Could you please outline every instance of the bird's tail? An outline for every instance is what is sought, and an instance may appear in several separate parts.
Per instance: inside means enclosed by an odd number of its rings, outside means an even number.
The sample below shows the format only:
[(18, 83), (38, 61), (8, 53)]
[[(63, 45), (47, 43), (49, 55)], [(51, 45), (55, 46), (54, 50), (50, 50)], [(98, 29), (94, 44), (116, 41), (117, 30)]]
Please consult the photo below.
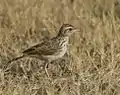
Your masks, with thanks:
[[(7, 70), (8, 72), (10, 67), (11, 68), (12, 65), (9, 65), (9, 66), (8, 68), (8, 65), (6, 65), (2, 67), (0, 67), (0, 74), (4, 74), (2, 73), (7, 74)], [(22, 58), (26, 56), (24, 55), (18, 57), (11, 59), (13, 60), (8, 61), (8, 63), (11, 64), (11, 62), (17, 61), (17, 60)]]
[(13, 60), (8, 61), (8, 63), (10, 63), (14, 61), (18, 61), (17, 60), (22, 58), (26, 56), (24, 55), (18, 57), (11, 59)]

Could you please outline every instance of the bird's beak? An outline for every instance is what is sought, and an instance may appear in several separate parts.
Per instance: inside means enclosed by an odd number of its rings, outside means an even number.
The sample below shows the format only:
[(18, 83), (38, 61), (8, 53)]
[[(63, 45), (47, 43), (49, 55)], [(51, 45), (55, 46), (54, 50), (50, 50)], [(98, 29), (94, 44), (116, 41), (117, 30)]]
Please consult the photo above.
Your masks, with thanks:
[(75, 32), (80, 32), (82, 30), (80, 29), (76, 28), (72, 31)]

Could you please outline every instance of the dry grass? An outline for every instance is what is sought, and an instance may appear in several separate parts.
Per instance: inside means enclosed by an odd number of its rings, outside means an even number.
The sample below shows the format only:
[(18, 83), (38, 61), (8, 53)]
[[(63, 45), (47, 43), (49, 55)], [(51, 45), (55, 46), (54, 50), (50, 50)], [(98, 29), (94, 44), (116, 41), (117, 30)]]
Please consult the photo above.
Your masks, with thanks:
[[(9, 60), (15, 57), (20, 55), (23, 50), (41, 41), (45, 37), (51, 37), (55, 36), (58, 30), (63, 23), (68, 23), (72, 24), (77, 27), (83, 29), (83, 32), (73, 35), (70, 40), (70, 47), (69, 49), (70, 53), (70, 57), (65, 57), (61, 60), (56, 61), (49, 65), (48, 70), (52, 80), (49, 80), (45, 74), (44, 70), (39, 71), (41, 72), (35, 73), (30, 77), (20, 76), (18, 75), (14, 76), (9, 74), (5, 76), (3, 71), (1, 69), (0, 78), (0, 95), (120, 95), (120, 34), (120, 19), (119, 21), (120, 11), (118, 6), (113, 5), (117, 2), (114, 0), (0, 0), (0, 65), (2, 69), (6, 65)], [(35, 59), (29, 59), (34, 63), (39, 62)], [(28, 64), (27, 61), (23, 64)], [(22, 60), (21, 63), (17, 62), (22, 65)]]

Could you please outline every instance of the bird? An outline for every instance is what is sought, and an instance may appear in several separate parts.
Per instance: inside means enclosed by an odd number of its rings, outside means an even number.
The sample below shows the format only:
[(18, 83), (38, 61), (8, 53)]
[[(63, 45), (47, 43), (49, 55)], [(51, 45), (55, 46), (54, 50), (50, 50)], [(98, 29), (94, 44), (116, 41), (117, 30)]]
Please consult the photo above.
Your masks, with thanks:
[(7, 63), (10, 63), (14, 61), (18, 60), (24, 57), (34, 57), (45, 61), (45, 71), (48, 76), (49, 76), (47, 69), (48, 64), (53, 61), (63, 57), (67, 52), (68, 50), (69, 39), (71, 35), (75, 32), (77, 32), (81, 30), (79, 29), (74, 27), (73, 25), (69, 24), (63, 24), (60, 28), (58, 34), (54, 37), (50, 39), (46, 40), (35, 45), (30, 47), (30, 48), (27, 49), (22, 52), (22, 56), (20, 56), (16, 58), (14, 58)]

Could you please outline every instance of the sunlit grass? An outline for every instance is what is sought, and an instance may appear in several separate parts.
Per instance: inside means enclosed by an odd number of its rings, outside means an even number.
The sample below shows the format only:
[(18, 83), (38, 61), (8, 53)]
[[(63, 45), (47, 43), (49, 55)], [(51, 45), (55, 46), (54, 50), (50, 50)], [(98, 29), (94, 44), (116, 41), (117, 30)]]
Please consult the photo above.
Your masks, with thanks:
[[(117, 0), (57, 0), (0, 0), (0, 68), (1, 66), (0, 75), (0, 94), (3, 95), (119, 95), (120, 93), (120, 44), (120, 32), (119, 9), (118, 4), (115, 6)], [(70, 40), (69, 47), (69, 56), (66, 56), (62, 59), (56, 61), (50, 64), (49, 65), (48, 69), (51, 79), (51, 81), (45, 74), (44, 68), (39, 72), (33, 73), (30, 77), (15, 75), (17, 76), (9, 75), (4, 75), (3, 67), (6, 66), (8, 61), (16, 56), (20, 56), (22, 51), (27, 48), (40, 42), (46, 37), (51, 37), (55, 36), (58, 32), (60, 27), (63, 23), (68, 23), (73, 25), (78, 28), (80, 28), (83, 30), (81, 32), (73, 35)], [(26, 67), (31, 62), (38, 64), (39, 62), (37, 59), (27, 58), (31, 61), (20, 61), (16, 63), (21, 64), (25, 64)]]

